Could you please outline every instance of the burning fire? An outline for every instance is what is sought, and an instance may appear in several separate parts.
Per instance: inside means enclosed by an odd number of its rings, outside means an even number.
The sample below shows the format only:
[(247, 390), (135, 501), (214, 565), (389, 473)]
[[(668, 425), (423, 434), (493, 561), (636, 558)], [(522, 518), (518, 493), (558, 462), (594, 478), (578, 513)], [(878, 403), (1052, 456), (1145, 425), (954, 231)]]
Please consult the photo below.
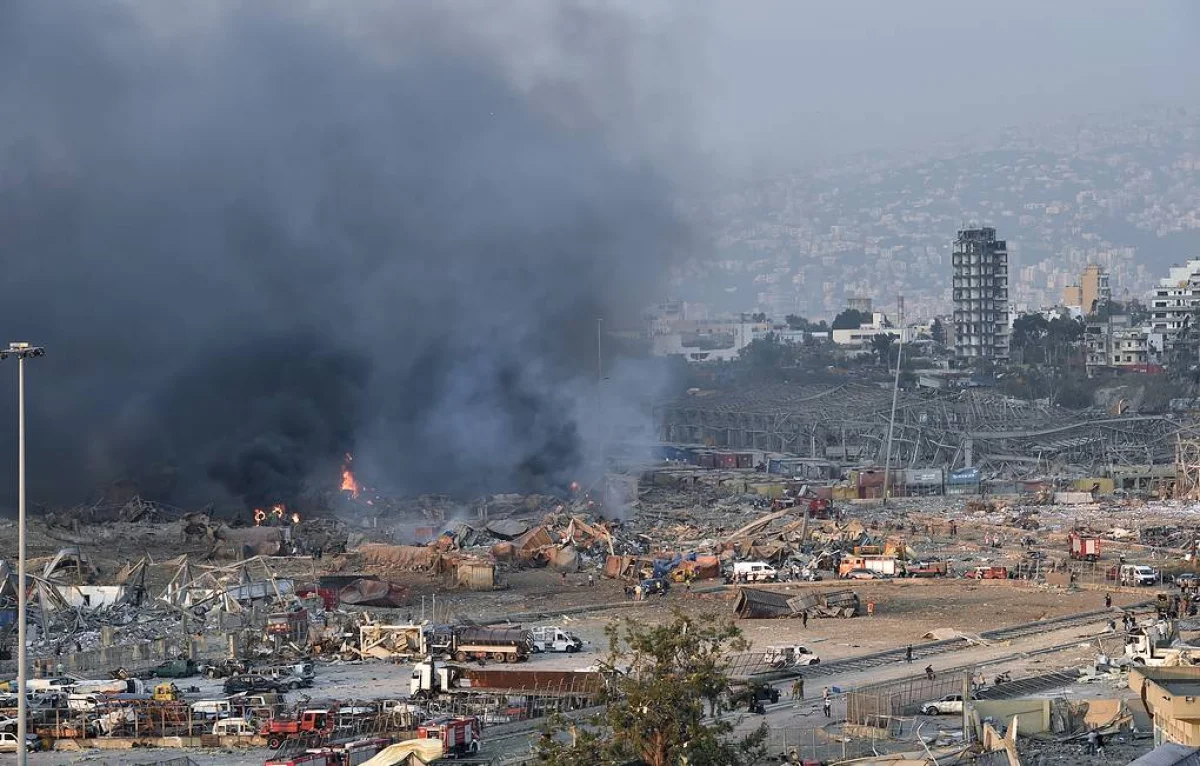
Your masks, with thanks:
[(340, 489), (345, 492), (349, 492), (352, 497), (356, 498), (360, 495), (361, 487), (350, 468), (354, 457), (350, 453), (346, 453), (342, 469), (342, 477)]
[(301, 515), (297, 512), (292, 512), (291, 517), (291, 522), (294, 524), (299, 524), (301, 521)]
[[(284, 504), (276, 504), (268, 510), (260, 508), (256, 508), (253, 513), (255, 526), (261, 526), (267, 519), (269, 515), (281, 520), (285, 517), (286, 507)], [(291, 517), (294, 523), (299, 523), (299, 513), (292, 513)]]

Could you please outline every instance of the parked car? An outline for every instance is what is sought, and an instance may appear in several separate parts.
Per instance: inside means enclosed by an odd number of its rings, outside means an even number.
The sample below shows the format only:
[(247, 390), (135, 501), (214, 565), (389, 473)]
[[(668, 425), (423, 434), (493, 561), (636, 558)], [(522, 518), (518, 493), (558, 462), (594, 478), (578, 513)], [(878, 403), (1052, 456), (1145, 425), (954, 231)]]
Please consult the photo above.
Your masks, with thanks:
[(282, 692), (286, 689), (280, 682), (259, 674), (243, 674), (230, 677), (224, 683), (224, 693), (229, 694), (234, 694), (248, 692)]
[(18, 718), (7, 716), (0, 716), (0, 732), (16, 732), (18, 727)]
[(925, 715), (960, 714), (963, 712), (963, 699), (961, 695), (956, 694), (952, 694), (933, 701), (924, 703), (920, 707), (920, 712)]
[(1188, 589), (1200, 587), (1200, 574), (1192, 572), (1185, 572), (1178, 575), (1173, 579), (1176, 586), (1182, 589)]
[[(19, 739), (15, 733), (5, 732), (0, 733), (0, 753), (16, 753), (18, 750)], [(35, 752), (42, 750), (42, 742), (36, 735), (30, 734), (26, 736), (26, 752)]]
[(852, 569), (842, 575), (842, 579), (855, 580), (866, 580), (881, 579), (881, 575), (873, 570), (862, 568)]

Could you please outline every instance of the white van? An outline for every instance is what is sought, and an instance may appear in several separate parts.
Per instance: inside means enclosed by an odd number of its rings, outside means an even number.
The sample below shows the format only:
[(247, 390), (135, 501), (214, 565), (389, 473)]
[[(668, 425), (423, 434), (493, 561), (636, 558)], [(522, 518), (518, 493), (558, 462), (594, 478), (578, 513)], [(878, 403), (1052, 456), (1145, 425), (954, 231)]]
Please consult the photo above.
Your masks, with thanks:
[(763, 562), (738, 562), (734, 564), (733, 572), (735, 581), (755, 582), (776, 580), (778, 574), (775, 568)]
[(245, 718), (228, 718), (223, 720), (218, 720), (213, 726), (212, 733), (216, 736), (235, 736), (240, 737), (253, 736), (257, 733), (255, 728)]
[(1120, 572), (1120, 581), (1122, 585), (1152, 585), (1156, 583), (1158, 579), (1158, 573), (1151, 567), (1144, 565), (1122, 565)]
[(219, 699), (215, 700), (202, 700), (192, 703), (191, 709), (194, 716), (209, 719), (224, 719), (232, 717), (232, 705), (228, 699)]

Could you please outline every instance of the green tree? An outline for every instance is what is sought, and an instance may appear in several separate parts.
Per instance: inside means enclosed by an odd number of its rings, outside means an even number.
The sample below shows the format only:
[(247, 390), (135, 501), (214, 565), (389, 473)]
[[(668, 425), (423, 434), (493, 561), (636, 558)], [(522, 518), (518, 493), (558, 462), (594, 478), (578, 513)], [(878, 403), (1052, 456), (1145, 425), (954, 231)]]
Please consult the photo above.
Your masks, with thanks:
[(577, 725), (559, 718), (551, 719), (535, 746), (536, 763), (551, 766), (615, 766), (637, 760), (651, 766), (749, 766), (765, 759), (766, 725), (744, 737), (733, 737), (733, 722), (720, 718), (706, 718), (705, 704), (715, 710), (730, 687), (725, 669), (729, 651), (744, 651), (749, 647), (734, 624), (710, 614), (694, 619), (676, 610), (670, 622), (655, 627), (631, 620), (612, 623), (605, 629), (610, 649), (601, 666), (614, 677), (604, 696), (605, 710)]
[(869, 315), (854, 309), (846, 309), (837, 315), (833, 321), (832, 325), (832, 329), (858, 329), (861, 325), (870, 323), (872, 317)]
[(944, 345), (946, 341), (946, 333), (945, 328), (940, 319), (935, 318), (930, 325), (930, 334), (933, 341), (940, 345)]
[(804, 317), (792, 314), (790, 314), (785, 317), (785, 321), (790, 329), (796, 331), (808, 331), (811, 327), (811, 323)]
[(877, 365), (886, 362), (889, 358), (889, 354), (895, 340), (897, 340), (897, 336), (886, 333), (883, 333), (872, 336), (871, 343), (871, 352), (875, 356)]

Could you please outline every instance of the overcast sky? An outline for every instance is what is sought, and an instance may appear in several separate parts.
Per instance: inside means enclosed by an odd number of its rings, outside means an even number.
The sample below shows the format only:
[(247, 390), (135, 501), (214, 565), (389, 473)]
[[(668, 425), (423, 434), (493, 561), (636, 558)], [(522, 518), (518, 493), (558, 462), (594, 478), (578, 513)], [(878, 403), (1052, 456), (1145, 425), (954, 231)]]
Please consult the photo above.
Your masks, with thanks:
[(709, 0), (696, 6), (707, 16), (702, 25), (704, 82), (697, 100), (699, 135), (704, 144), (729, 160), (779, 162), (802, 161), (831, 152), (911, 146), (963, 135), (992, 124), (1033, 124), (1067, 116), (1128, 108), (1149, 102), (1200, 105), (1200, 5), (1192, 0), (1007, 0), (992, 2), (941, 0), (802, 2), (798, 0)]

